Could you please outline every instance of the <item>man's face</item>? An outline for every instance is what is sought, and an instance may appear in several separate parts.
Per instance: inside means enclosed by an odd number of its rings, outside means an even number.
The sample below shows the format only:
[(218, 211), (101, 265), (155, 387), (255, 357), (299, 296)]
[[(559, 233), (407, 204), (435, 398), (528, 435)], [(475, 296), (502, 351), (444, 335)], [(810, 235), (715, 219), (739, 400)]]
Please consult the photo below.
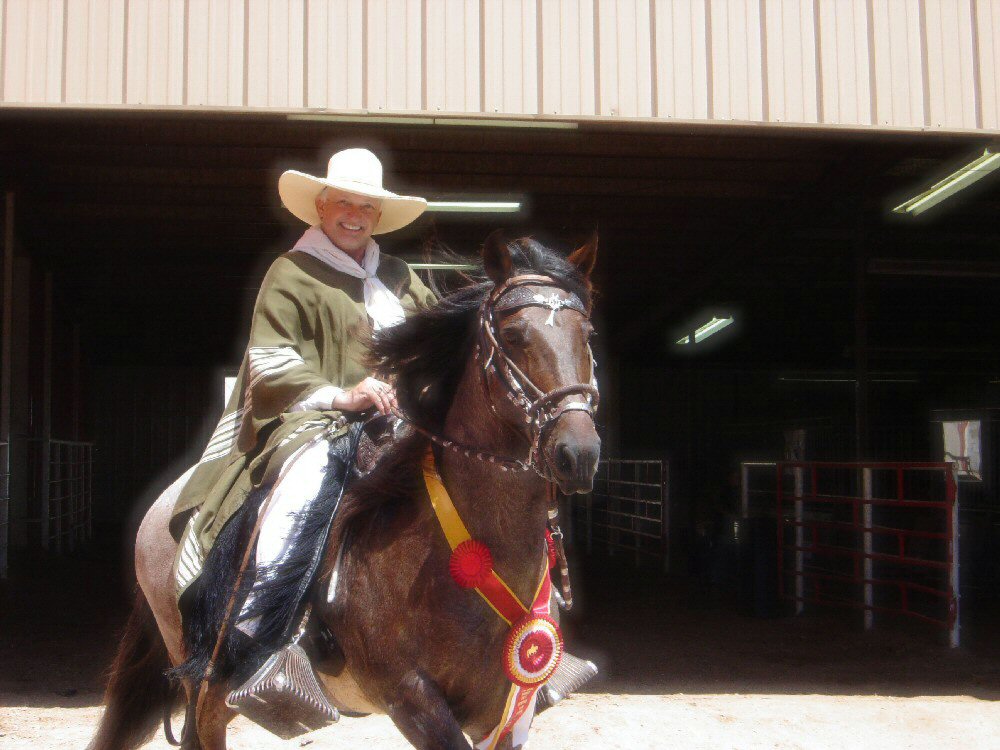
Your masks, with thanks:
[(353, 254), (364, 250), (381, 216), (381, 201), (376, 199), (327, 188), (317, 199), (317, 210), (319, 214), (321, 228), (334, 244), (343, 251)]

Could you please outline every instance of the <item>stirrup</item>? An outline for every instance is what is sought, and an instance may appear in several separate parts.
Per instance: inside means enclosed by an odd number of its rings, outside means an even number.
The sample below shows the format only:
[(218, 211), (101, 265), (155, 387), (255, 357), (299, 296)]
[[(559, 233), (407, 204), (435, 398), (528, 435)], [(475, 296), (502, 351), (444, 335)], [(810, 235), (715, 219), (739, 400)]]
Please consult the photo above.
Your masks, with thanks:
[(562, 700), (578, 690), (598, 674), (598, 668), (591, 661), (578, 658), (565, 651), (555, 671), (546, 683), (538, 691), (536, 699), (536, 712), (540, 712), (555, 705)]
[(309, 612), (308, 609), (297, 634), (291, 643), (271, 655), (259, 669), (239, 688), (229, 693), (226, 702), (228, 706), (284, 740), (295, 738), (305, 733), (331, 725), (340, 719), (339, 711), (328, 700), (315, 675), (308, 657), (298, 642), (304, 631)]

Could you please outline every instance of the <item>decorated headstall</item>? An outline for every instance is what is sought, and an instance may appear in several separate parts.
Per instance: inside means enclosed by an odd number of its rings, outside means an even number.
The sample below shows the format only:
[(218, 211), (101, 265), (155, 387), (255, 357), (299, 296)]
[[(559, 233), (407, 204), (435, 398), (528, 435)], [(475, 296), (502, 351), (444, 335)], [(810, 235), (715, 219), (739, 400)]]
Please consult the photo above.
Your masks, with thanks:
[[(510, 278), (495, 288), (481, 308), (477, 354), (481, 362), (484, 386), (489, 391), (489, 380), (491, 375), (501, 384), (507, 397), (523, 414), (531, 434), (531, 446), (527, 464), (544, 478), (552, 482), (551, 470), (540, 459), (545, 434), (560, 416), (569, 411), (582, 411), (594, 418), (599, 400), (593, 355), (590, 351), (591, 366), (589, 382), (564, 385), (546, 392), (539, 388), (517, 365), (506, 351), (497, 334), (497, 316), (528, 307), (541, 307), (551, 310), (544, 325), (554, 326), (556, 313), (563, 309), (574, 310), (589, 319), (590, 312), (577, 295), (564, 289), (551, 277), (535, 274), (521, 274)], [(539, 287), (556, 287), (557, 291), (544, 291)], [(575, 400), (565, 400), (572, 395), (580, 396)]]

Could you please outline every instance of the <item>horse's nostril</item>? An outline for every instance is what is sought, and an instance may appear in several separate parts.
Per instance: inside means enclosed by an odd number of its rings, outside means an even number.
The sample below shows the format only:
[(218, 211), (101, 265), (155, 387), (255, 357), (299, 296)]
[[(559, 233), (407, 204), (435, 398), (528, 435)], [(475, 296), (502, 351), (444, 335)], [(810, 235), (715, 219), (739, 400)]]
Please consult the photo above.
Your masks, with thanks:
[(576, 463), (576, 456), (574, 452), (567, 443), (558, 443), (556, 451), (556, 457), (558, 470), (562, 472), (568, 473), (572, 472)]

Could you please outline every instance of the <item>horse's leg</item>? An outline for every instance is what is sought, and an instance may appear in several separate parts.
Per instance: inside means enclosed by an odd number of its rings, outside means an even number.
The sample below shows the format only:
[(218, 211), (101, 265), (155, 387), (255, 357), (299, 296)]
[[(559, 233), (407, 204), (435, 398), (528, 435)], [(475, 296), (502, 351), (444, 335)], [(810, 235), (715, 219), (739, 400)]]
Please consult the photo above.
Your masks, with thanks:
[(197, 693), (197, 686), (192, 684), (191, 681), (186, 679), (183, 683), (183, 688), (185, 696), (185, 705), (183, 729), (185, 734), (182, 738), (181, 750), (203, 750), (198, 735), (196, 728), (196, 714), (192, 707), (192, 702), (196, 699)]
[(225, 700), (229, 689), (226, 681), (211, 683), (203, 687), (199, 698), (196, 719), (197, 736), (202, 750), (226, 750), (226, 726), (236, 717), (236, 712), (227, 706)]
[[(185, 659), (180, 613), (178, 609), (172, 570), (177, 546), (169, 531), (169, 524), (177, 498), (194, 470), (193, 466), (170, 486), (156, 501), (146, 513), (139, 530), (136, 543), (136, 573), (139, 584), (146, 596), (174, 667)], [(183, 750), (202, 750), (195, 724), (195, 718), (185, 709), (184, 724)], [(197, 696), (197, 686), (185, 680), (183, 684), (186, 706), (190, 705), (193, 695)]]
[(169, 525), (175, 501), (196, 467), (192, 467), (173, 483), (154, 503), (147, 512), (140, 526), (136, 540), (135, 563), (137, 580), (149, 603), (172, 662), (175, 666), (184, 660), (181, 616), (177, 606), (176, 585), (172, 573), (177, 546), (169, 531)]
[(420, 750), (472, 750), (468, 742), (439, 689), (429, 678), (421, 673), (414, 671), (406, 675), (397, 688), (394, 698), (388, 707), (388, 714), (396, 726), (411, 744)]

